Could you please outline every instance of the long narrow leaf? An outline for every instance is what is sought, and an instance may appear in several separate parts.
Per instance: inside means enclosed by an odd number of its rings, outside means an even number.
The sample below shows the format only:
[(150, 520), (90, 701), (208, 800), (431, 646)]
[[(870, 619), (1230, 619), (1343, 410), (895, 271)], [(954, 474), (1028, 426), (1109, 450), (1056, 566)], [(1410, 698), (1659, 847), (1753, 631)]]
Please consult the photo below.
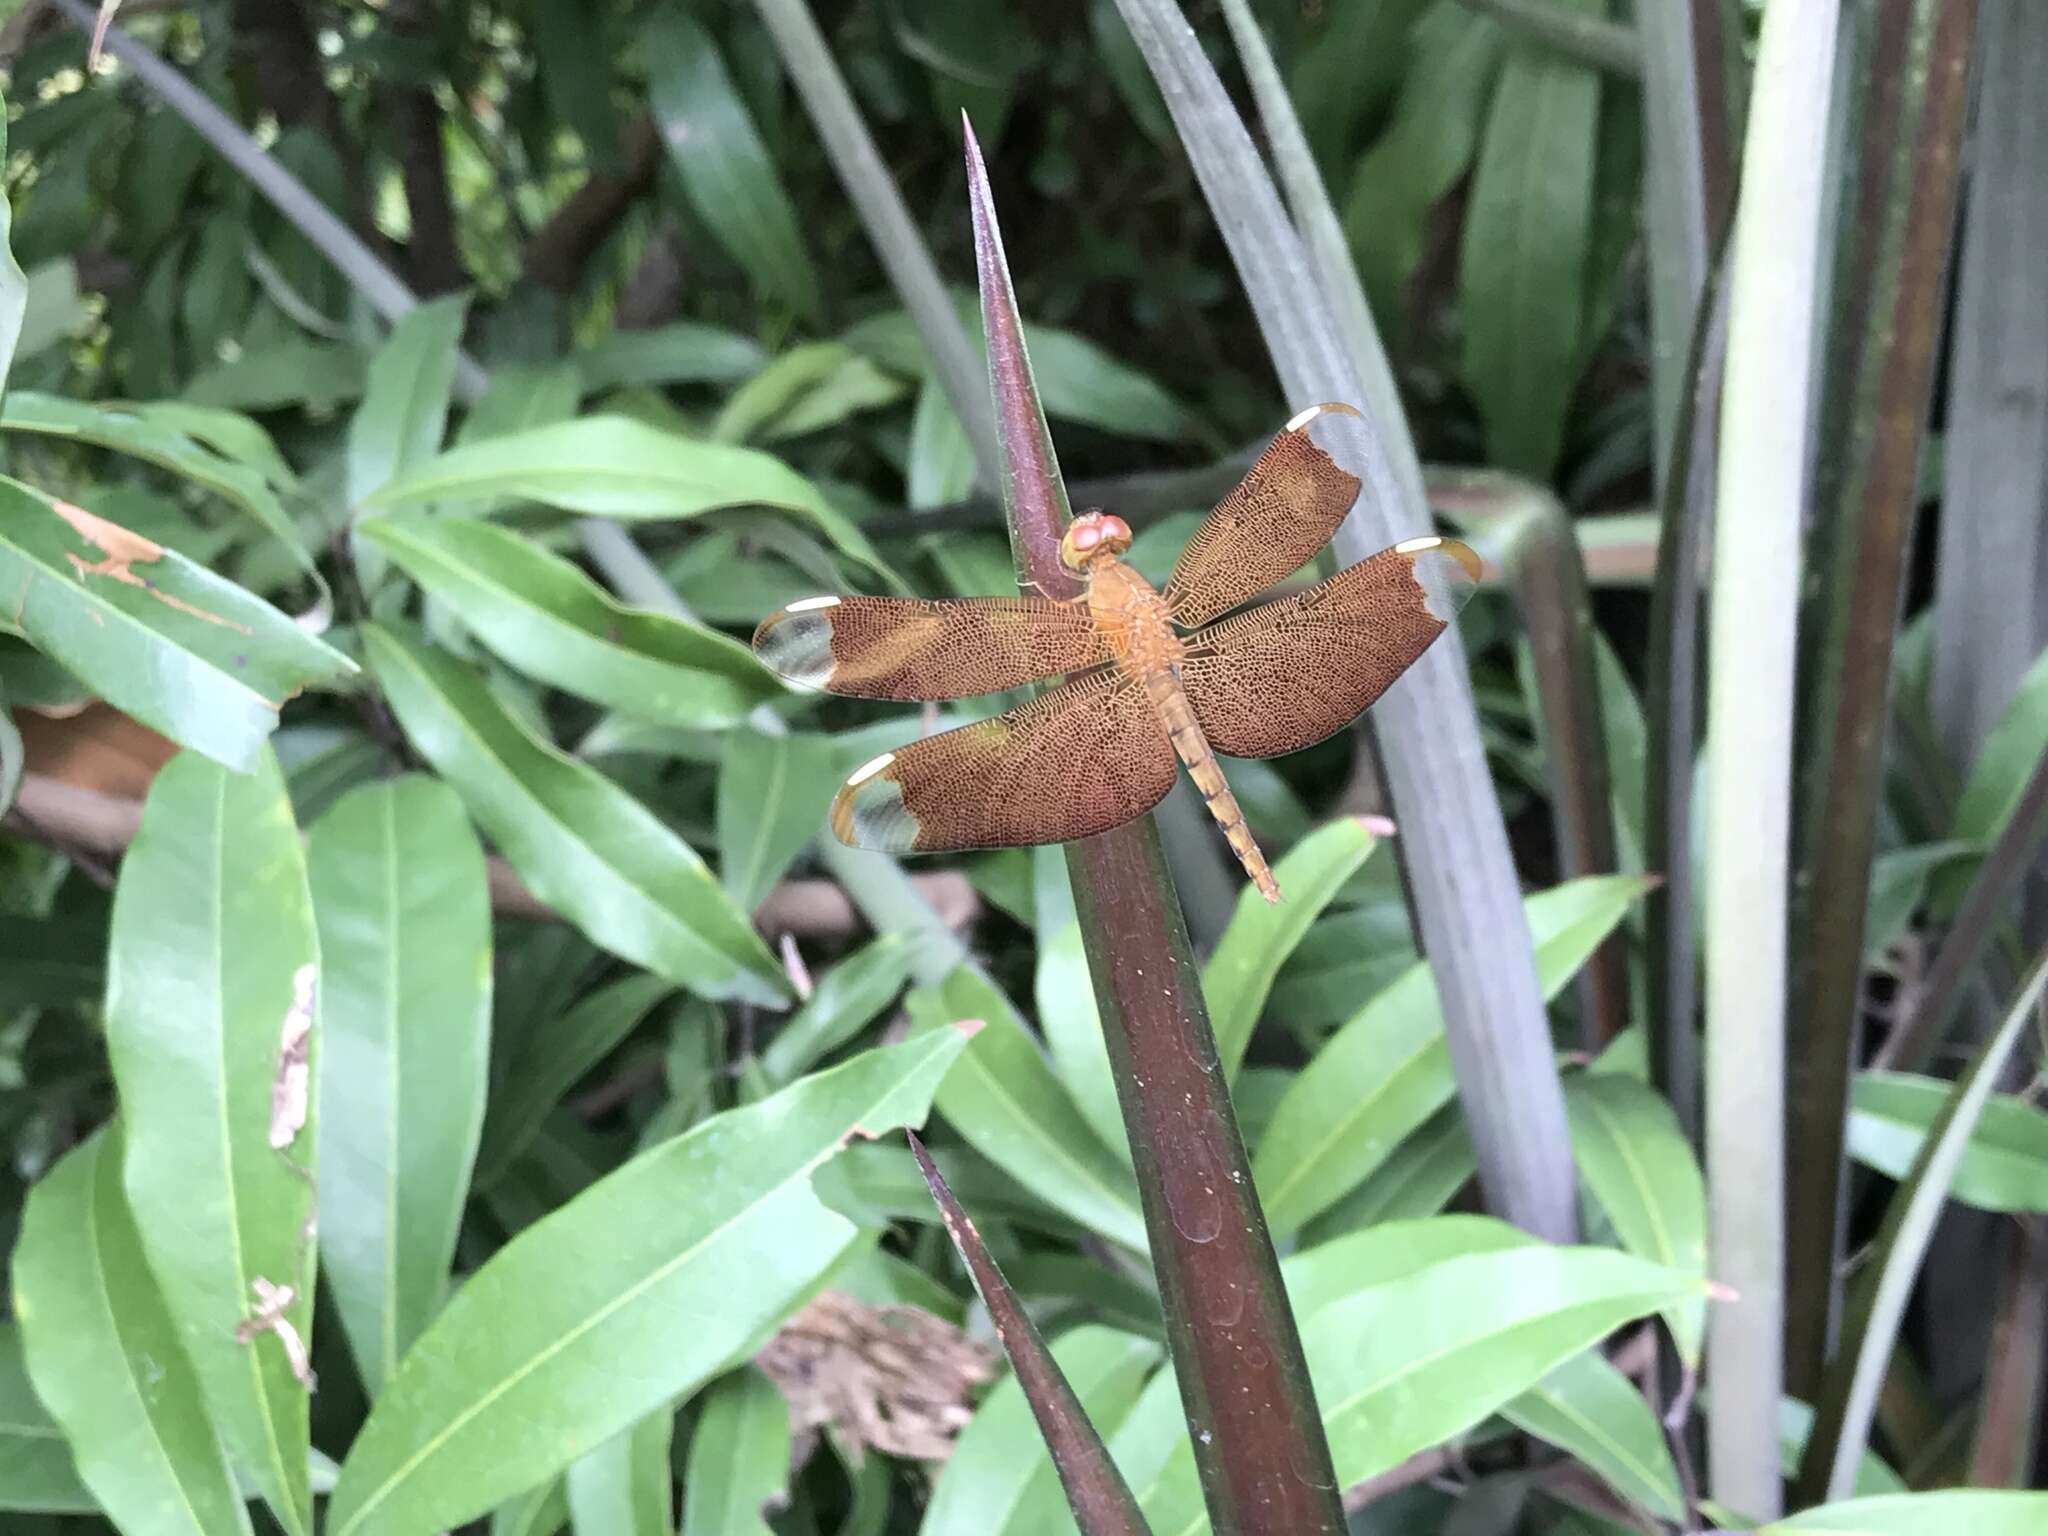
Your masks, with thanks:
[(309, 877), (320, 938), (326, 1051), (322, 1068), (331, 1102), (347, 1107), (320, 1123), (321, 1225), (326, 1273), (366, 1389), (374, 1397), (442, 1301), (482, 1124), (489, 1049), (491, 978), (490, 917), (483, 856), (458, 799), (446, 786), (417, 777), (357, 788), (316, 822), (309, 837)]
[[(107, 1045), (125, 1119), (124, 1184), (145, 1251), (222, 1437), (287, 1531), (303, 1536), (313, 1525), (307, 1469), (309, 1384), (302, 1364), (312, 1325), (314, 1111), (319, 1053), (316, 935), (302, 848), (278, 768), (266, 752), (251, 775), (233, 774), (189, 754), (173, 760), (154, 779), (140, 829), (122, 865), (109, 944)], [(245, 1327), (266, 1313), (277, 1325), (256, 1332)]]
[(616, 1434), (750, 1352), (803, 1298), (857, 1237), (854, 1225), (819, 1202), (809, 1179), (857, 1130), (871, 1135), (923, 1118), (935, 1086), (965, 1041), (950, 1029), (902, 1046), (872, 1052), (744, 1109), (730, 1111), (633, 1159), (518, 1236), (470, 1278), (404, 1361), (351, 1448), (327, 1515), (331, 1536), (376, 1536), (444, 1529), (474, 1516), (565, 1466), (579, 1449)]

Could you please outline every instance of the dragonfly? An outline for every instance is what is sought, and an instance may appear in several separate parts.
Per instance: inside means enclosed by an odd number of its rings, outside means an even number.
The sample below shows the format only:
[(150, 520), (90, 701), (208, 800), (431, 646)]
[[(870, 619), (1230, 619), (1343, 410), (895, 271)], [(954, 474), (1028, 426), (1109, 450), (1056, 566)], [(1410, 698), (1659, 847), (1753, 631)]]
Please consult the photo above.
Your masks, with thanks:
[(853, 772), (832, 802), (830, 827), (848, 845), (900, 854), (1026, 846), (1088, 839), (1152, 810), (1186, 769), (1254, 886), (1272, 903), (1281, 893), (1218, 763), (1218, 755), (1259, 760), (1294, 753), (1337, 733), (1365, 710), (1445, 631), (1476, 585), (1482, 562), (1467, 544), (1445, 537), (1411, 538), (1313, 584), (1247, 608), (1244, 604), (1315, 557), (1351, 508), (1361, 484), (1310, 440), (1307, 427), (1325, 413), (1360, 414), (1349, 405), (1321, 404), (1296, 414), (1192, 536), (1164, 588), (1156, 589), (1124, 559), (1133, 537), (1121, 516), (1085, 511), (1066, 527), (1058, 553), (1081, 587), (1078, 597), (924, 599), (817, 595), (784, 606), (759, 624), (752, 645), (763, 662), (795, 687), (866, 699), (937, 702), (997, 693), (1064, 675), (1066, 680), (1013, 709), (878, 756)]

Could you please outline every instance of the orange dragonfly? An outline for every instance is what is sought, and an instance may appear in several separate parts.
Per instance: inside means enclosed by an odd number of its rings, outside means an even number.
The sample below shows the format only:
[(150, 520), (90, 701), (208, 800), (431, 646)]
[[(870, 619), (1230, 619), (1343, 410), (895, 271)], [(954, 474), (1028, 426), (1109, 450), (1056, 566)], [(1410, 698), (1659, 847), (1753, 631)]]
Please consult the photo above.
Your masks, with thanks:
[(1122, 560), (1132, 536), (1121, 517), (1085, 512), (1066, 528), (1059, 555), (1084, 584), (1081, 596), (928, 600), (823, 596), (796, 601), (761, 622), (752, 644), (763, 661), (793, 685), (861, 698), (932, 702), (994, 693), (1064, 674), (1077, 674), (1019, 707), (880, 756), (853, 772), (831, 806), (832, 831), (850, 845), (898, 853), (1023, 846), (1085, 839), (1137, 818), (1167, 795), (1183, 762), (1248, 875), (1269, 902), (1280, 895), (1215, 757), (1269, 758), (1296, 752), (1333, 735), (1369, 706), (1445, 629), (1477, 583), (1481, 561), (1465, 543), (1440, 537), (1412, 538), (1306, 588), (1221, 618), (1315, 556), (1350, 509), (1361, 485), (1310, 441), (1306, 429), (1323, 412), (1359, 414), (1347, 405), (1320, 405), (1297, 414), (1195, 533), (1162, 592)]

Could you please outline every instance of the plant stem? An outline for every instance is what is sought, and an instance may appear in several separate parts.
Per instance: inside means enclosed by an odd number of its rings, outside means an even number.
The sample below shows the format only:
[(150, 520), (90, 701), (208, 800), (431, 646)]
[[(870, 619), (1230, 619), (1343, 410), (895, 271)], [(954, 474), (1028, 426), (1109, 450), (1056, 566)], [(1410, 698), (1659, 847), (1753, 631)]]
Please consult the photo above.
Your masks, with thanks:
[(1944, 276), (1954, 219), (1976, 0), (1884, 0), (1873, 17), (1866, 91), (1845, 199), (1853, 220), (1841, 243), (1815, 488), (1817, 513), (1808, 553), (1814, 580), (1804, 605), (1797, 841), (1791, 914), (1791, 996), (1800, 1002), (1799, 1043), (1788, 1063), (1786, 1364), (1789, 1390), (1805, 1399), (1814, 1395), (1827, 1357), (1835, 1299), (1848, 1084), (1862, 999), (1864, 928), (1890, 699), (1892, 651), (1915, 505), (1917, 472), (1944, 304)]
[(1714, 1411), (1709, 1420), (1709, 1474), (1714, 1499), (1760, 1519), (1776, 1518), (1781, 1504), (1776, 1423), (1781, 1382), (1786, 909), (1793, 674), (1819, 240), (1824, 220), (1823, 167), (1838, 17), (1837, 0), (1766, 9), (1735, 230), (1714, 558), (1714, 589), (1741, 599), (1714, 603), (1710, 629), (1707, 926), (1706, 1154), (1710, 1190), (1709, 1272), (1740, 1296), (1709, 1314)]
[(1643, 49), (1633, 28), (1575, 12), (1547, 0), (1461, 0), (1468, 8), (1492, 16), (1508, 27), (1571, 58), (1626, 79), (1640, 79), (1644, 73)]

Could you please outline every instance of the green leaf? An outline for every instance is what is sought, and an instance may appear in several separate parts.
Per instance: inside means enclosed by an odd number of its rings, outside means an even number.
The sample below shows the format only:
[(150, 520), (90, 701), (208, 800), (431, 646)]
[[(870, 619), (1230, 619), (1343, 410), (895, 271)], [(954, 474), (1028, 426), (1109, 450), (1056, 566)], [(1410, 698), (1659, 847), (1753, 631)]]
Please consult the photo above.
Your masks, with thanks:
[(676, 1418), (674, 1407), (666, 1405), (577, 1459), (568, 1469), (565, 1480), (568, 1509), (576, 1536), (672, 1536), (675, 1530), (672, 1494), (671, 1448)]
[(458, 799), (447, 786), (419, 775), (352, 789), (311, 828), (307, 869), (320, 939), (324, 1092), (347, 1111), (322, 1117), (319, 1134), (323, 1265), (366, 1390), (374, 1399), (442, 1302), (482, 1125), (490, 1050), (492, 934), (484, 857)]
[(878, 559), (862, 533), (811, 484), (778, 459), (756, 450), (684, 437), (624, 416), (586, 416), (514, 436), (459, 446), (417, 465), (366, 500), (366, 509), (385, 510), (451, 498), (498, 496), (535, 501), (567, 511), (634, 521), (685, 518), (722, 508), (761, 504), (800, 516), (848, 556), (879, 569)]
[(359, 534), (387, 552), (404, 572), (444, 603), (499, 656), (540, 681), (641, 718), (686, 727), (731, 726), (760, 704), (787, 691), (745, 645), (696, 622), (619, 603), (569, 562), (505, 527), (468, 518), (413, 516), (371, 518), (358, 525)]
[(1972, 1536), (2034, 1536), (2048, 1517), (2048, 1493), (2004, 1490), (1949, 1489), (1930, 1492), (1854, 1499), (1812, 1509), (1762, 1527), (1756, 1536), (1775, 1536), (1781, 1532), (1825, 1533), (1829, 1536), (1927, 1536), (1936, 1532), (1968, 1533)]
[(1303, 1319), (1369, 1288), (1409, 1276), (1445, 1259), (1477, 1253), (1491, 1253), (1532, 1246), (1537, 1240), (1495, 1217), (1461, 1214), (1391, 1222), (1297, 1251), (1282, 1263), (1290, 1304)]
[(193, 375), (182, 391), (183, 398), (195, 405), (243, 410), (271, 410), (308, 404), (327, 408), (359, 397), (365, 386), (366, 361), (355, 347), (296, 338), (248, 349), (231, 361), (202, 368)]
[(254, 765), (285, 701), (311, 684), (353, 673), (354, 665), (259, 599), (174, 551), (12, 480), (0, 478), (0, 586), (13, 595), (5, 621), (113, 704), (181, 744), (239, 771)]
[(1053, 327), (1034, 326), (1026, 328), (1026, 343), (1047, 413), (1128, 437), (1170, 442), (1194, 436), (1198, 426), (1185, 406), (1149, 376), (1115, 359), (1094, 343), (1073, 332)]
[(0, 430), (58, 437), (110, 449), (178, 474), (238, 507), (286, 546), (300, 567), (310, 572), (314, 565), (300, 532), (260, 470), (213, 452), (168, 423), (176, 418), (171, 413), (104, 405), (15, 390), (0, 405)]
[[(18, 1324), (0, 1325), (0, 1510), (54, 1513), (97, 1513), (101, 1507), (81, 1481), (71, 1446), (31, 1385)], [(76, 1368), (79, 1376), (88, 1376), (91, 1368), (82, 1364)], [(17, 1270), (17, 1307), (20, 1294)]]
[[(2048, 1112), (2023, 1099), (1996, 1093), (1988, 1098), (1958, 1162), (1949, 1193), (1954, 1199), (1980, 1209), (2004, 1212), (2048, 1212)], [(1852, 1157), (1896, 1180), (1904, 1177), (1956, 1085), (1948, 1081), (1914, 1074), (1865, 1071), (1852, 1084), (1847, 1149)]]
[(466, 296), (455, 295), (424, 302), (397, 319), (386, 341), (371, 358), (363, 399), (349, 422), (346, 468), (346, 498), (350, 506), (358, 506), (404, 471), (431, 457), (442, 444), (467, 305)]
[[(1595, 155), (1601, 86), (1598, 73), (1541, 45), (1523, 44), (1510, 53), (1501, 67), (1465, 217), (1460, 288), (1465, 300), (1463, 374), (1485, 424), (1489, 461), (1509, 470), (1548, 480), (1562, 449), (1565, 422), (1582, 358), (1582, 323), (1593, 217)], [(1568, 9), (1600, 13), (1605, 0), (1554, 0)]]
[[(1254, 1169), (1273, 1231), (1290, 1233), (1356, 1186), (1453, 1095), (1454, 1087), (1434, 982), (1426, 963), (1418, 962), (1344, 1024), (1295, 1080), (1256, 1151)], [(1555, 997), (1648, 886), (1639, 877), (1597, 876), (1575, 880), (1527, 899), (1525, 906), (1545, 998)]]
[(13, 1261), (13, 1304), (21, 1325), (30, 1379), (77, 1457), (77, 1474), (109, 1517), (129, 1536), (248, 1536), (251, 1528), (173, 1321), (148, 1267), (121, 1183), (122, 1151), (118, 1126), (109, 1126), (66, 1154), (29, 1193)]
[(299, 479), (262, 425), (238, 411), (178, 399), (130, 403), (125, 408), (142, 422), (185, 435), (205, 448), (258, 472), (270, 486), (282, 490), (297, 488)]
[[(1476, 152), (1505, 41), (1497, 24), (1460, 6), (1436, 6), (1415, 26), (1412, 49), (1389, 126), (1368, 152), (1356, 160), (1343, 207), (1344, 230), (1375, 311), (1387, 324), (1406, 312), (1403, 289), (1423, 256), (1430, 216), (1442, 197), (1465, 175)], [(1330, 64), (1342, 68), (1342, 96), (1349, 101), (1357, 56), (1336, 55)], [(1310, 103), (1302, 102), (1303, 127), (1315, 135)]]
[(761, 1372), (748, 1368), (722, 1379), (705, 1393), (691, 1441), (684, 1485), (683, 1536), (773, 1536), (764, 1516), (767, 1506), (786, 1497), (791, 1437), (787, 1405), (776, 1387)]
[[(1791, 1397), (1780, 1397), (1778, 1418), (1778, 1436), (1781, 1473), (1788, 1482), (1795, 1477), (1813, 1426), (1814, 1410), (1807, 1404)], [(1904, 1480), (1875, 1452), (1866, 1450), (1858, 1466), (1852, 1493), (1856, 1498), (1907, 1492)], [(1700, 1401), (1704, 1404), (1709, 1394), (1703, 1390)]]
[(1359, 818), (1345, 817), (1316, 830), (1276, 863), (1273, 873), (1287, 899), (1277, 904), (1268, 902), (1249, 886), (1240, 891), (1236, 909), (1203, 972), (1204, 991), (1225, 1074), (1235, 1075), (1280, 969), (1320, 915), (1377, 846), (1377, 840)]
[(1459, 1106), (1453, 1103), (1437, 1111), (1423, 1126), (1406, 1137), (1364, 1182), (1301, 1229), (1304, 1244), (1321, 1243), (1348, 1231), (1381, 1223), (1431, 1216), (1440, 1211), (1476, 1172), (1476, 1151)]
[(614, 170), (620, 159), (619, 126), (612, 102), (612, 50), (603, 17), (576, 0), (538, 0), (531, 12), (529, 43), (549, 117), (573, 131), (581, 142), (585, 161), (595, 169)]
[(757, 1348), (858, 1237), (853, 1225), (818, 1202), (809, 1178), (856, 1130), (872, 1136), (923, 1119), (935, 1087), (965, 1043), (951, 1030), (859, 1057), (644, 1152), (514, 1238), (469, 1279), (409, 1354), (355, 1441), (329, 1508), (328, 1536), (383, 1536), (442, 1529), (470, 1518), (569, 1463), (577, 1450), (620, 1432)]
[(569, 1514), (563, 1479), (551, 1478), (493, 1511), (490, 1526), (490, 1536), (554, 1536), (567, 1525)]
[(740, 333), (690, 321), (679, 321), (650, 329), (613, 332), (573, 357), (585, 390), (594, 393), (626, 386), (689, 383), (737, 383), (766, 366), (767, 354), (755, 340)]
[(1926, 901), (1929, 890), (1951, 867), (1975, 866), (1984, 852), (1983, 846), (1954, 839), (1881, 853), (1873, 862), (1867, 898), (1864, 937), (1866, 964), (1878, 962), (1892, 942), (1904, 933), (1912, 917)]
[[(1330, 1304), (1307, 1317), (1301, 1330), (1340, 1483), (1347, 1487), (1396, 1466), (1409, 1455), (1468, 1430), (1620, 1325), (1698, 1291), (1701, 1282), (1604, 1248), (1555, 1248), (1533, 1242), (1512, 1248), (1450, 1257)], [(1157, 1536), (1198, 1536), (1208, 1525), (1193, 1474), (1192, 1453), (1177, 1448), (1144, 1506)]]
[[(1988, 847), (2006, 827), (2043, 752), (2048, 752), (2048, 652), (2042, 653), (2022, 677), (2009, 704), (1980, 747), (1957, 803), (1950, 837)], [(1967, 872), (1954, 870), (1937, 879), (1935, 905), (1937, 916), (1951, 917), (1967, 886)]]
[[(1130, 1157), (1126, 1130), (1105, 1043), (1082, 931), (1067, 895), (1066, 918), (1048, 931), (1041, 920), (1035, 983), (1035, 1000), (1054, 1069), (1076, 1108), (1100, 1141), (1128, 1166)], [(1067, 878), (1061, 853), (1055, 849), (1037, 851), (1050, 856), (1053, 875), (1065, 897)]]
[[(1576, 1161), (1588, 1190), (1606, 1212), (1624, 1249), (1677, 1271), (1704, 1276), (1706, 1260), (1706, 1199), (1704, 1182), (1690, 1146), (1669, 1105), (1649, 1087), (1625, 1076), (1581, 1073), (1566, 1079), (1566, 1100)], [(1681, 1358), (1690, 1366), (1698, 1363), (1705, 1322), (1704, 1299), (1688, 1301), (1666, 1317)]]
[(476, 671), (376, 625), (363, 631), (368, 654), (395, 714), (415, 746), (453, 784), (473, 816), (536, 895), (577, 925), (592, 941), (703, 996), (775, 1003), (789, 994), (780, 968), (744, 915), (733, 907), (694, 851), (637, 801), (609, 780), (535, 736), (493, 697)]
[(823, 341), (802, 344), (776, 358), (730, 394), (711, 428), (711, 438), (723, 442), (794, 437), (835, 425), (862, 411), (893, 402), (906, 392), (907, 385), (840, 341)]
[(1092, 1132), (1054, 1076), (1008, 999), (983, 974), (960, 966), (938, 986), (914, 989), (908, 1001), (913, 1021), (925, 1030), (970, 1019), (983, 1024), (946, 1078), (936, 1105), (967, 1142), (1040, 1199), (1104, 1236), (1142, 1253), (1146, 1247), (1145, 1225), (1131, 1174)]
[(1618, 1494), (1663, 1520), (1679, 1521), (1685, 1502), (1664, 1432), (1644, 1396), (1627, 1377), (1595, 1350), (1562, 1363), (1535, 1386), (1502, 1407), (1503, 1415), (1521, 1429), (1569, 1453), (1600, 1476)]
[(885, 933), (841, 960), (821, 978), (803, 1006), (782, 1025), (759, 1059), (764, 1075), (777, 1086), (789, 1083), (828, 1053), (851, 1040), (889, 1006), (908, 983), (916, 949), (901, 934)]
[(715, 38), (681, 5), (666, 2), (648, 16), (641, 33), (641, 52), (648, 71), (648, 97), (665, 148), (695, 211), (760, 293), (806, 316), (815, 315), (819, 302), (818, 282), (801, 236), (797, 211), (778, 180), (776, 166), (733, 85)]
[(585, 998), (513, 1056), (485, 1121), (476, 1179), (481, 1186), (495, 1183), (527, 1146), (562, 1096), (673, 995), (673, 985), (663, 977), (639, 974), (617, 981)]
[[(27, 306), (28, 280), (13, 252), (11, 244), (11, 206), (5, 196), (0, 196), (0, 388), (4, 388), (21, 334)], [(0, 101), (0, 160), (4, 160), (6, 152), (5, 105)]]
[[(1051, 1459), (1040, 1439), (1030, 1406), (1015, 1376), (1007, 1374), (982, 1402), (944, 1465), (918, 1536), (1047, 1536), (1074, 1530)], [(1106, 1435), (1127, 1415), (1163, 1352), (1155, 1341), (1101, 1326), (1089, 1325), (1070, 1330), (1051, 1344), (1051, 1354), (1081, 1402), (1090, 1422)]]
[(906, 504), (915, 510), (934, 507), (964, 498), (972, 489), (977, 467), (972, 443), (944, 395), (944, 390), (935, 376), (928, 376), (919, 387), (912, 418), (905, 482)]
[(773, 735), (744, 729), (727, 732), (720, 755), (716, 817), (723, 882), (735, 905), (743, 911), (754, 912), (812, 838), (823, 830), (827, 808), (844, 772), (844, 753), (830, 738), (785, 732)]
[[(282, 1317), (303, 1343), (311, 1334), (313, 1155), (318, 1054), (317, 943), (302, 846), (277, 765), (266, 751), (249, 774), (233, 774), (187, 753), (166, 764), (153, 781), (138, 832), (123, 861), (112, 913), (106, 1019), (108, 1052), (126, 1123), (125, 1186), (150, 1262), (223, 1439), (286, 1529), (298, 1536), (311, 1530), (307, 1388), (296, 1378), (280, 1330), (236, 1336), (257, 1305), (256, 1281), (295, 1293)], [(275, 1085), (288, 1085), (287, 1040), (309, 1053), (299, 1127), (273, 1110)]]

